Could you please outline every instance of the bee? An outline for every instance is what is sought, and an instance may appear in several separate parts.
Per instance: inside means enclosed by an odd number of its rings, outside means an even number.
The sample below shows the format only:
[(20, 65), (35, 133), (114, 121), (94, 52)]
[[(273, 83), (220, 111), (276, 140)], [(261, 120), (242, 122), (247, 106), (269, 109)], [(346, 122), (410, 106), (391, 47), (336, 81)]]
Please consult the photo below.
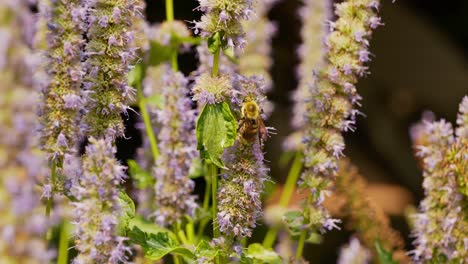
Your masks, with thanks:
[(238, 134), (240, 136), (240, 140), (244, 143), (255, 143), (258, 139), (260, 144), (263, 144), (266, 140), (268, 136), (268, 131), (261, 116), (261, 111), (258, 105), (255, 101), (250, 100), (246, 100), (243, 104), (241, 109), (241, 113), (242, 117), (239, 123)]

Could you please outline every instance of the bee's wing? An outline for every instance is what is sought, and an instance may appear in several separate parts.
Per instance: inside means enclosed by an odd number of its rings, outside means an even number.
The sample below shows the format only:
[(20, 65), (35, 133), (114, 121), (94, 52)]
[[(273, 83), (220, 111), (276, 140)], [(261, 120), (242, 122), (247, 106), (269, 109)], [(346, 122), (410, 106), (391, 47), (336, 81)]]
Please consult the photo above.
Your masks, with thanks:
[(266, 127), (262, 118), (260, 116), (257, 120), (259, 132), (259, 136), (262, 142), (265, 142), (268, 137), (268, 131)]

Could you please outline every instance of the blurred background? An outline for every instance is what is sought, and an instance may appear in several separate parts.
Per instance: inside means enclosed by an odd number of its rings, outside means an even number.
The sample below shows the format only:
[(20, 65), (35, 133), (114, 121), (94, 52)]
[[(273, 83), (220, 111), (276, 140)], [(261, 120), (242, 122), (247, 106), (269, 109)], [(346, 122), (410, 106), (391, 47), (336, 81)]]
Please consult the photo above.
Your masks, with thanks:
[[(407, 248), (410, 249), (409, 228), (403, 215), (404, 211), (408, 204), (417, 205), (423, 196), (421, 175), (414, 157), (408, 131), (411, 125), (418, 121), (425, 110), (432, 110), (438, 118), (444, 118), (454, 123), (459, 103), (464, 95), (468, 93), (468, 1), (462, 0), (441, 1), (435, 0), (406, 0), (393, 3), (389, 0), (382, 0), (381, 13), (385, 26), (377, 29), (371, 42), (371, 52), (375, 55), (370, 66), (371, 75), (359, 81), (357, 88), (363, 98), (361, 111), (367, 116), (359, 118), (356, 132), (345, 134), (347, 146), (346, 154), (359, 169), (369, 182), (368, 195), (378, 202), (391, 217), (393, 227), (400, 231), (406, 239)], [(296, 53), (300, 40), (299, 32), (301, 24), (297, 12), (302, 2), (298, 0), (282, 0), (270, 12), (270, 19), (277, 24), (278, 31), (273, 40), (273, 54), (274, 64), (270, 71), (274, 81), (274, 89), (268, 96), (275, 104), (275, 111), (266, 125), (276, 127), (278, 132), (267, 145), (267, 158), (270, 162), (273, 181), (279, 185), (285, 180), (288, 168), (279, 166), (279, 154), (284, 138), (290, 133), (291, 105), (290, 95), (297, 85), (295, 70), (298, 60)], [(315, 263), (335, 263), (339, 247), (349, 240), (349, 233), (336, 231), (327, 235), (322, 245), (308, 245), (305, 251)], [(123, 161), (132, 158), (135, 150), (141, 143), (141, 137), (133, 125), (138, 118), (135, 114), (127, 120), (127, 131), (131, 138), (119, 141), (119, 158)], [(175, 18), (186, 22), (198, 20), (201, 14), (194, 9), (199, 5), (197, 0), (175, 0)], [(163, 0), (147, 0), (146, 16), (152, 24), (165, 20), (165, 8)], [(183, 73), (188, 74), (197, 67), (196, 53), (192, 51), (179, 56), (179, 64)], [(261, 241), (264, 225), (252, 239)], [(200, 192), (204, 189), (202, 182), (196, 185)]]

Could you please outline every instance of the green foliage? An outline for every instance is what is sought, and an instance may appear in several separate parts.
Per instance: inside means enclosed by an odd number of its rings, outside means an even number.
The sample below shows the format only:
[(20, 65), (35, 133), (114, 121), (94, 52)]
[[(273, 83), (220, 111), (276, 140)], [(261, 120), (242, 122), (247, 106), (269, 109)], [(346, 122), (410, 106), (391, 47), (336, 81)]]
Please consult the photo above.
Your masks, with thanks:
[(127, 160), (128, 164), (129, 172), (130, 176), (134, 182), (135, 182), (138, 189), (143, 189), (154, 186), (155, 182), (155, 180), (153, 176), (142, 168), (140, 167), (138, 163), (133, 160)]
[(172, 55), (174, 51), (174, 47), (170, 45), (166, 46), (160, 44), (160, 43), (151, 40), (150, 45), (150, 50), (149, 55), (148, 66), (156, 66), (164, 62), (169, 61), (170, 61)]
[(160, 94), (155, 94), (145, 98), (144, 101), (145, 104), (156, 108), (158, 109), (162, 109), (163, 105), (163, 96)]
[(384, 249), (379, 241), (376, 241), (374, 244), (375, 247), (378, 255), (379, 262), (382, 264), (398, 264), (398, 262), (394, 260), (392, 256), (394, 254), (390, 251), (387, 251)]
[(123, 212), (119, 217), (119, 221), (117, 229), (119, 235), (125, 235), (126, 232), (130, 221), (134, 218), (135, 218), (135, 205), (133, 201), (123, 189), (120, 189), (119, 192), (118, 202)]
[(197, 246), (195, 252), (196, 257), (198, 258), (202, 258), (208, 260), (212, 260), (217, 257), (220, 253), (219, 249), (214, 248), (205, 240), (201, 240)]
[[(140, 220), (132, 222), (132, 229), (128, 232), (128, 236), (131, 242), (140, 245), (144, 251), (145, 257), (151, 260), (159, 260), (168, 254), (179, 255), (189, 258), (194, 258), (195, 256), (191, 250), (180, 245), (176, 238), (175, 234), (164, 228), (153, 225)], [(145, 231), (139, 228), (143, 227)]]
[(145, 74), (145, 67), (142, 63), (135, 65), (135, 67), (128, 73), (127, 78), (128, 84), (133, 87), (137, 87), (141, 84)]
[(296, 238), (301, 234), (303, 227), (303, 217), (302, 212), (298, 211), (292, 211), (285, 213), (283, 219), (285, 222), (291, 235), (291, 236)]
[(208, 104), (204, 107), (197, 121), (196, 133), (198, 145), (197, 148), (201, 153), (201, 157), (221, 168), (225, 168), (222, 162), (221, 157), (225, 148), (232, 146), (235, 142), (237, 130), (237, 122), (230, 109), (228, 103), (224, 102), (222, 103), (212, 105)]
[(211, 53), (214, 54), (222, 47), (222, 37), (220, 32), (217, 32), (211, 36), (207, 39), (208, 48)]
[(204, 168), (202, 160), (198, 158), (194, 158), (196, 159), (193, 159), (189, 172), (189, 178), (194, 179), (201, 177), (205, 175), (205, 168)]
[(259, 264), (267, 263), (270, 264), (279, 264), (283, 263), (283, 262), (279, 255), (275, 252), (269, 249), (264, 248), (261, 244), (257, 243), (253, 243), (255, 244), (250, 244), (248, 248), (244, 258), (243, 258), (241, 263), (248, 264), (246, 263)]

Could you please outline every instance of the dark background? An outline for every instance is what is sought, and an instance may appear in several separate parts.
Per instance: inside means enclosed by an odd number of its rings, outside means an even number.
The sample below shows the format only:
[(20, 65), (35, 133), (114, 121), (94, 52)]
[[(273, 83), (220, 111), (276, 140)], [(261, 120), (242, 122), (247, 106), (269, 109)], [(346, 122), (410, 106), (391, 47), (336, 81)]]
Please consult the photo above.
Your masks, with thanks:
[[(412, 0), (398, 1), (392, 5), (391, 0), (382, 0), (381, 13), (385, 26), (377, 29), (371, 42), (371, 51), (375, 56), (370, 66), (371, 75), (359, 81), (357, 88), (363, 98), (361, 111), (367, 116), (358, 119), (358, 128), (356, 132), (346, 134), (347, 154), (371, 183), (375, 182), (395, 184), (409, 190), (416, 204), (423, 198), (421, 174), (414, 159), (408, 132), (410, 125), (419, 120), (424, 110), (431, 110), (440, 118), (445, 118), (454, 123), (459, 103), (467, 91), (468, 78), (467, 69), (468, 47), (468, 0)], [(271, 71), (274, 82), (274, 90), (268, 95), (277, 107), (267, 125), (278, 128), (278, 135), (274, 136), (267, 147), (267, 153), (279, 153), (282, 141), (289, 132), (288, 127), (291, 114), (291, 102), (288, 97), (298, 84), (294, 72), (298, 59), (295, 51), (300, 43), (299, 31), (301, 25), (296, 12), (302, 2), (295, 0), (282, 0), (270, 11), (270, 19), (278, 25), (278, 31), (273, 40), (273, 52), (274, 64)], [(316, 263), (335, 263), (338, 247), (348, 240), (349, 234), (345, 232), (331, 232), (321, 246), (309, 246), (305, 250)], [(128, 119), (127, 133), (132, 139), (119, 141), (119, 158), (124, 161), (133, 157), (134, 150), (141, 142), (141, 135), (132, 127), (138, 117), (134, 115)], [(187, 21), (199, 20), (201, 13), (195, 10), (198, 4), (197, 0), (174, 0), (176, 19)], [(147, 3), (146, 16), (151, 23), (163, 21), (165, 17), (164, 0), (152, 0)], [(187, 75), (196, 68), (197, 61), (194, 51), (179, 56), (179, 64), (182, 71)], [(271, 162), (273, 180), (278, 183), (283, 182), (287, 171), (278, 167), (279, 155), (271, 156), (266, 156)], [(408, 228), (402, 216), (392, 216), (392, 224), (408, 238)], [(264, 230), (260, 227), (258, 238), (252, 240), (262, 239), (261, 234)], [(196, 188), (202, 190), (203, 182)], [(409, 250), (411, 241), (407, 240)]]

